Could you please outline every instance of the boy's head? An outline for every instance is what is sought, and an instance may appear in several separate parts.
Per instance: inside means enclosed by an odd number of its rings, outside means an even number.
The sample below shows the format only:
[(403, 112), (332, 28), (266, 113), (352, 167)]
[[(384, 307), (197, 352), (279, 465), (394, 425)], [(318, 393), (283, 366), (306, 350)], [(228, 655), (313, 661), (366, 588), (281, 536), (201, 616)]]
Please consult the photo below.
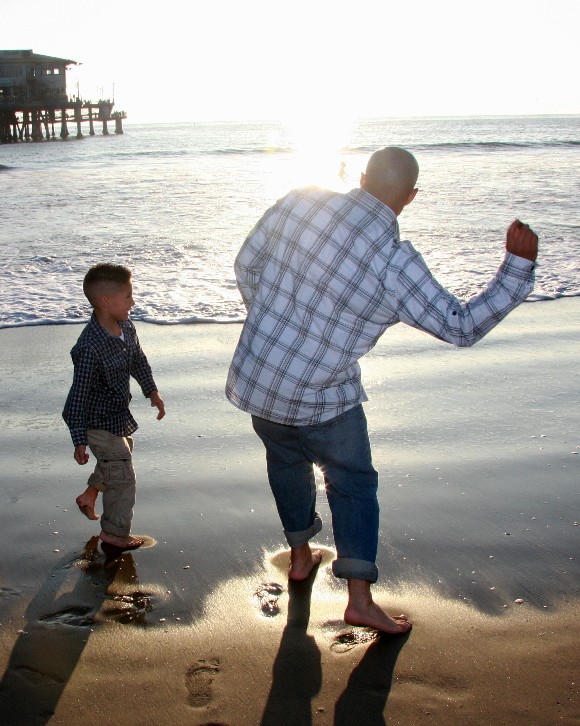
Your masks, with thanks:
[(106, 304), (108, 298), (113, 298), (126, 291), (131, 295), (131, 271), (127, 268), (123, 266), (109, 263), (101, 263), (91, 268), (85, 276), (83, 283), (83, 291), (93, 308), (100, 309)]

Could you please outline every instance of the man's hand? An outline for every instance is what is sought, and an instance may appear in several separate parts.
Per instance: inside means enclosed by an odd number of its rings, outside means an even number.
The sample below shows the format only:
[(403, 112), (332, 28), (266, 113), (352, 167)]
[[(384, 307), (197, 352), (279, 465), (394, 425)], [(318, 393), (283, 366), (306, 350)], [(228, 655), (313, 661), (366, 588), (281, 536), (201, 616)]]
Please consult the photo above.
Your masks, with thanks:
[(86, 451), (86, 445), (79, 445), (75, 447), (74, 458), (79, 465), (85, 465), (89, 460), (89, 455)]
[(538, 237), (529, 226), (517, 219), (507, 228), (506, 241), (506, 250), (515, 255), (533, 261), (537, 259), (538, 245)]
[(164, 403), (158, 391), (154, 391), (150, 394), (151, 406), (156, 407), (158, 410), (157, 420), (161, 420), (165, 415), (165, 408)]

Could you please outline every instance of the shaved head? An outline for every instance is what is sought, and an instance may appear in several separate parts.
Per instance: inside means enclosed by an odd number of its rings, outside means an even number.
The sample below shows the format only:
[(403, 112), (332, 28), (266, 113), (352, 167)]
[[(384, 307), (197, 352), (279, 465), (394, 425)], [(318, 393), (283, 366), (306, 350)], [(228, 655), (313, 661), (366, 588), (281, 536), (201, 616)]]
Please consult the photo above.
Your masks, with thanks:
[(419, 167), (414, 155), (402, 148), (393, 146), (384, 148), (373, 153), (368, 162), (366, 171), (361, 178), (361, 185), (363, 189), (388, 205), (398, 214), (406, 204), (412, 201), (419, 172)]

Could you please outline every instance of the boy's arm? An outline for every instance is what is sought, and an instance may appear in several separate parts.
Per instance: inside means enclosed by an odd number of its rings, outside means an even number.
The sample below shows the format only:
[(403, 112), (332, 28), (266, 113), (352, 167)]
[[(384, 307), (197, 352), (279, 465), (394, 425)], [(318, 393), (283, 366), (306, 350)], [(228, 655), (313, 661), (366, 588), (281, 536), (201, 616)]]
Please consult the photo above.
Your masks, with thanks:
[(82, 444), (75, 447), (74, 455), (74, 459), (76, 460), (78, 464), (82, 465), (87, 463), (89, 459), (89, 455), (86, 451), (86, 445)]
[(145, 397), (151, 399), (151, 406), (158, 409), (157, 420), (161, 420), (165, 415), (165, 408), (163, 400), (158, 392), (157, 387), (153, 378), (151, 368), (145, 355), (142, 349), (136, 332), (133, 325), (134, 345), (134, 349), (132, 359), (131, 374), (139, 384)]
[(164, 402), (157, 390), (156, 390), (151, 393), (149, 397), (151, 402), (151, 406), (157, 408), (158, 410), (157, 420), (161, 420), (165, 415), (165, 409)]
[(74, 364), (73, 382), (67, 398), (63, 415), (69, 429), (75, 450), (75, 458), (77, 462), (76, 448), (87, 445), (87, 430), (86, 413), (88, 400), (96, 374), (96, 362), (95, 357), (91, 349), (83, 346), (75, 357)]
[(133, 325), (129, 320), (133, 341), (130, 374), (139, 384), (144, 396), (149, 398), (154, 391), (157, 391), (157, 387), (153, 378), (152, 371), (146, 356), (141, 348), (137, 334)]

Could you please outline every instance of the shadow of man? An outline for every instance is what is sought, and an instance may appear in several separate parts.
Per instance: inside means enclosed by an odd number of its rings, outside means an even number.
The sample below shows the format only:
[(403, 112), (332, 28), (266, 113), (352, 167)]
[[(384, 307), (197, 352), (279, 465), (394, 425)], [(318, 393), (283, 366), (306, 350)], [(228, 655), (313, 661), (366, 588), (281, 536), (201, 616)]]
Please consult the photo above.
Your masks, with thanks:
[[(116, 557), (102, 555), (98, 549), (99, 537), (93, 537), (87, 543), (82, 553), (73, 557), (67, 556), (54, 567), (26, 610), (26, 623), (14, 645), (8, 665), (0, 683), (0, 723), (4, 726), (45, 726), (53, 716), (59, 701), (81, 657), (93, 629), (101, 620), (114, 619), (121, 622), (138, 622), (138, 615), (131, 619), (126, 614), (132, 609), (121, 600), (137, 582), (136, 570), (130, 552)], [(112, 598), (113, 606), (107, 609), (103, 604)], [(67, 587), (72, 578), (74, 582), (72, 589)], [(79, 568), (82, 574), (74, 573)]]
[(384, 712), (391, 687), (396, 660), (411, 631), (401, 636), (382, 634), (369, 646), (360, 662), (352, 672), (346, 687), (336, 703), (335, 710), (334, 726), (385, 726)]
[(289, 581), (288, 586), (289, 597), (287, 622), (273, 667), (273, 681), (260, 724), (264, 726), (310, 726), (312, 722), (312, 700), (320, 691), (322, 680), (321, 655), (314, 638), (306, 633), (309, 624), (312, 589), (318, 567), (314, 569), (307, 580), (301, 582)]

